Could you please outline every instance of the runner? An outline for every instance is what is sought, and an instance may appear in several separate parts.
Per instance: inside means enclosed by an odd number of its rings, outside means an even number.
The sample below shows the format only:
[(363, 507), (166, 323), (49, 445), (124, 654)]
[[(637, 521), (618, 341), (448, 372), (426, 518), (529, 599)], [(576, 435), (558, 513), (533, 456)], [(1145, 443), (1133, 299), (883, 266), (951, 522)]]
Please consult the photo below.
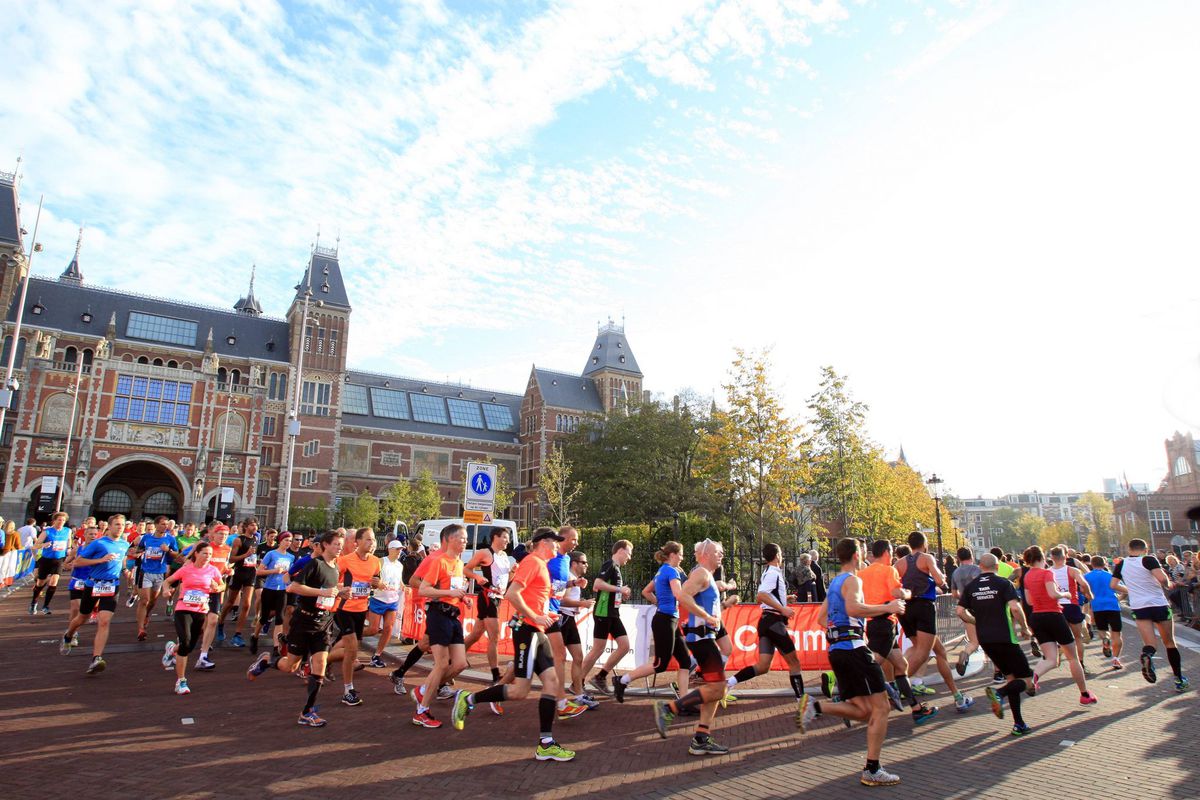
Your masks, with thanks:
[(35, 552), (40, 550), (41, 554), (36, 563), (36, 575), (29, 612), (31, 616), (37, 613), (37, 604), (39, 596), (45, 591), (41, 612), (44, 615), (51, 615), (49, 605), (55, 593), (60, 577), (63, 562), (72, 550), (72, 530), (65, 525), (69, 515), (63, 512), (57, 512), (51, 517), (51, 525), (42, 531), (32, 548)]
[[(344, 692), (341, 701), (344, 705), (353, 706), (361, 705), (362, 701), (354, 686), (353, 677), (358, 661), (357, 657), (359, 644), (363, 636), (371, 590), (380, 585), (381, 562), (374, 552), (376, 542), (373, 529), (368, 526), (355, 531), (355, 550), (340, 557), (337, 562), (340, 583), (351, 588), (349, 594), (341, 603), (335, 615), (335, 622), (338, 636), (336, 650), (341, 661)], [(330, 660), (337, 660), (331, 652)]]
[(401, 597), (401, 588), (403, 584), (403, 565), (399, 557), (404, 544), (394, 539), (387, 546), (387, 554), (380, 564), (379, 586), (374, 592), (368, 604), (368, 629), (365, 636), (378, 636), (378, 641), (370, 663), (372, 668), (384, 668), (386, 664), (382, 657), (392, 638)]
[(688, 694), (689, 676), (692, 659), (679, 624), (679, 599), (685, 575), (681, 569), (683, 544), (669, 540), (653, 556), (660, 566), (652, 581), (643, 592), (643, 596), (656, 604), (656, 611), (651, 620), (654, 659), (613, 680), (614, 695), (617, 701), (623, 704), (626, 689), (634, 680), (666, 672), (673, 657), (677, 667), (677, 694)]
[(91, 567), (84, 592), (80, 600), (79, 613), (72, 618), (64, 635), (60, 651), (64, 655), (69, 654), (76, 631), (85, 624), (93, 610), (99, 610), (93, 648), (92, 660), (86, 671), (90, 675), (103, 671), (107, 667), (103, 654), (109, 635), (111, 619), (116, 609), (116, 599), (123, 561), (129, 546), (123, 538), (124, 518), (121, 514), (109, 518), (107, 536), (98, 538), (79, 550), (75, 558), (76, 567)]
[[(867, 646), (884, 672), (885, 680), (891, 675), (896, 687), (885, 686), (893, 706), (897, 706), (897, 698), (901, 698), (910, 704), (913, 725), (923, 725), (937, 714), (938, 709), (919, 702), (908, 679), (908, 663), (897, 644), (897, 632), (895, 616), (888, 614), (867, 618), (865, 630)], [(872, 546), (872, 563), (858, 572), (865, 604), (882, 607), (894, 600), (909, 600), (910, 592), (902, 587), (898, 573), (892, 563), (892, 543), (887, 540), (878, 540)], [(900, 704), (896, 710), (904, 710)]]
[(257, 654), (260, 636), (272, 635), (272, 658), (278, 658), (282, 652), (280, 645), (283, 640), (285, 611), (287, 600), (288, 572), (297, 558), (290, 548), (294, 537), (291, 533), (285, 532), (277, 538), (276, 548), (264, 554), (256, 569), (256, 574), (263, 582), (258, 621), (251, 636), (251, 652)]
[(516, 676), (512, 685), (496, 685), (475, 693), (460, 691), (455, 695), (451, 718), (455, 730), (462, 730), (467, 716), (479, 702), (498, 703), (521, 700), (529, 696), (534, 676), (538, 677), (543, 687), (538, 699), (539, 721), (539, 740), (535, 752), (535, 760), (565, 762), (574, 759), (575, 753), (562, 747), (552, 738), (559, 690), (558, 679), (545, 632), (553, 621), (548, 610), (552, 584), (546, 562), (555, 554), (556, 544), (564, 540), (553, 528), (542, 527), (535, 530), (529, 544), (528, 555), (517, 565), (505, 596), (515, 611), (514, 621), (520, 622), (513, 634)]
[(1024, 551), (1023, 558), (1028, 568), (1022, 579), (1026, 597), (1033, 610), (1030, 626), (1041, 647), (1042, 659), (1034, 668), (1034, 673), (1029, 689), (1035, 694), (1040, 687), (1040, 677), (1058, 666), (1058, 653), (1061, 648), (1080, 693), (1080, 705), (1093, 705), (1098, 701), (1088, 690), (1084, 673), (1074, 647), (1074, 638), (1059, 601), (1064, 596), (1059, 589), (1053, 572), (1045, 567), (1045, 560), (1041, 547), (1034, 545)]
[(1173, 615), (1167, 597), (1173, 585), (1156, 557), (1148, 555), (1145, 541), (1134, 538), (1128, 544), (1129, 556), (1115, 567), (1110, 584), (1115, 590), (1122, 581), (1128, 592), (1129, 603), (1143, 643), (1140, 659), (1143, 676), (1148, 683), (1156, 683), (1157, 677), (1153, 661), (1156, 654), (1155, 633), (1160, 637), (1166, 650), (1168, 662), (1175, 677), (1175, 688), (1179, 693), (1190, 689), (1189, 680), (1182, 674), (1180, 654), (1175, 641)]
[[(69, 570), (68, 585), (70, 605), (69, 621), (79, 613), (79, 607), (87, 585), (87, 581), (90, 576), (91, 566), (80, 566), (75, 562), (80, 548), (98, 538), (101, 534), (100, 528), (93, 525), (84, 530), (84, 539), (72, 553), (63, 567)], [(72, 636), (71, 646), (79, 646), (78, 632)]]
[(796, 613), (788, 604), (788, 587), (782, 571), (782, 548), (776, 543), (767, 543), (762, 549), (763, 562), (766, 566), (762, 574), (756, 598), (760, 604), (760, 617), (757, 628), (759, 658), (755, 664), (744, 668), (727, 680), (727, 687), (731, 690), (738, 684), (768, 672), (777, 650), (788, 666), (790, 685), (797, 702), (795, 724), (804, 732), (804, 712), (807, 702), (804, 690), (802, 670), (796, 648), (788, 629), (788, 622)]
[(131, 550), (140, 559), (141, 575), (139, 586), (140, 597), (137, 609), (137, 641), (145, 641), (147, 637), (146, 629), (154, 607), (162, 591), (169, 564), (178, 554), (178, 546), (174, 538), (168, 533), (168, 518), (160, 515), (155, 521), (155, 531), (141, 536)]
[(1102, 653), (1105, 658), (1111, 658), (1111, 669), (1118, 670), (1124, 668), (1120, 658), (1123, 647), (1122, 630), (1123, 625), (1118, 595), (1128, 596), (1128, 591), (1122, 584), (1112, 585), (1113, 574), (1109, 571), (1107, 560), (1103, 556), (1097, 555), (1091, 558), (1091, 570), (1084, 577), (1093, 592), (1092, 611), (1095, 625), (1102, 635)]
[(269, 529), (262, 535), (262, 539), (257, 546), (255, 552), (256, 570), (251, 602), (252, 612), (250, 617), (251, 623), (251, 642), (250, 653), (257, 654), (257, 643), (254, 633), (260, 629), (263, 615), (261, 606), (262, 598), (262, 592), (265, 582), (265, 576), (258, 573), (257, 568), (262, 562), (266, 555), (276, 549), (279, 533), (274, 529)]
[(478, 569), (474, 574), (478, 596), (476, 625), (465, 640), (465, 647), (468, 651), (485, 634), (488, 640), (487, 659), (493, 683), (498, 682), (501, 676), (499, 665), (498, 646), (501, 636), (498, 615), (499, 604), (507, 589), (508, 577), (513, 567), (512, 559), (506, 552), (510, 540), (508, 528), (493, 526), (488, 548), (478, 550), (467, 567), (468, 572)]
[(594, 690), (606, 696), (611, 693), (607, 680), (609, 674), (629, 650), (629, 638), (619, 615), (621, 601), (628, 600), (631, 594), (630, 588), (624, 585), (621, 569), (632, 556), (633, 546), (630, 541), (621, 539), (613, 544), (611, 559), (605, 562), (593, 583), (593, 590), (597, 595), (593, 613), (593, 642), (584, 663), (583, 672), (587, 676), (604, 651), (610, 637), (616, 642), (616, 648), (589, 683)]
[(1060, 593), (1059, 604), (1070, 627), (1074, 639), (1076, 654), (1080, 664), (1084, 665), (1084, 626), (1086, 618), (1081, 605), (1092, 597), (1090, 586), (1085, 580), (1081, 570), (1069, 564), (1065, 549), (1060, 545), (1050, 549), (1049, 554), (1052, 564), (1051, 569)]
[(861, 583), (856, 574), (861, 561), (860, 545), (856, 539), (845, 538), (836, 543), (834, 551), (842, 570), (830, 583), (818, 620), (826, 627), (829, 661), (834, 672), (841, 697), (841, 702), (814, 701), (804, 709), (805, 725), (817, 716), (825, 714), (867, 723), (867, 744), (866, 763), (859, 780), (862, 784), (870, 786), (896, 785), (901, 778), (882, 769), (880, 758), (888, 724), (889, 706), (883, 672), (867, 650), (861, 618), (904, 613), (905, 602), (896, 598), (883, 605), (869, 605), (864, 602)]
[[(588, 563), (586, 554), (580, 551), (573, 551), (569, 557), (569, 578), (566, 591), (560, 602), (560, 612), (562, 616), (561, 630), (563, 641), (571, 660), (571, 683), (567, 688), (570, 695), (570, 702), (576, 707), (591, 709), (599, 708), (599, 704), (594, 697), (585, 691), (584, 681), (582, 641), (577, 625), (577, 616), (580, 611), (591, 610), (596, 602), (592, 599), (582, 600), (582, 588), (587, 585), (586, 574)], [(564, 718), (560, 709), (560, 718)]]
[[(328, 723), (318, 715), (317, 698), (325, 680), (328, 654), (333, 634), (333, 610), (338, 600), (349, 597), (351, 586), (338, 587), (337, 559), (343, 548), (344, 538), (334, 530), (320, 536), (321, 551), (302, 566), (288, 586), (288, 592), (299, 596), (287, 642), (288, 654), (276, 662), (276, 668), (285, 673), (295, 672), (307, 659), (309, 668), (307, 683), (307, 700), (297, 721), (300, 726), (319, 728)], [(247, 671), (247, 677), (253, 680), (269, 670), (270, 654), (263, 652)]]
[(256, 577), (258, 539), (257, 535), (258, 523), (256, 517), (248, 517), (240, 524), (241, 532), (229, 540), (232, 548), (229, 557), (229, 563), (233, 568), (232, 578), (224, 605), (220, 612), (217, 624), (217, 641), (221, 642), (225, 640), (224, 624), (228, 616), (235, 608), (239, 610), (235, 627), (234, 635), (230, 641), (231, 646), (240, 648), (246, 645), (241, 633), (243, 627), (251, 615), (253, 590)]
[(991, 553), (986, 553), (979, 559), (980, 574), (963, 588), (956, 610), (959, 618), (969, 625), (974, 644), (981, 646), (986, 656), (1006, 678), (1007, 683), (998, 689), (988, 685), (986, 689), (993, 713), (1003, 720), (1005, 700), (1007, 701), (1014, 721), (1012, 736), (1022, 736), (1031, 731), (1020, 712), (1021, 694), (1027, 690), (1026, 680), (1034, 676), (1012, 626), (1017, 621), (1022, 638), (1027, 638), (1030, 633), (1016, 590), (1011, 581), (1000, 577), (997, 571), (998, 559)]
[[(220, 523), (214, 523), (209, 527), (204, 539), (210, 544), (212, 552), (209, 563), (221, 573), (223, 580), (228, 581), (232, 571), (229, 565), (231, 547), (226, 543), (225, 538), (229, 531), (228, 527)], [(203, 672), (215, 669), (215, 664), (208, 655), (218, 630), (221, 595), (219, 593), (213, 597), (208, 609), (202, 643), (195, 667)]]
[(585, 712), (589, 707), (566, 698), (566, 669), (567, 639), (564, 635), (563, 626), (569, 622), (571, 627), (570, 638), (579, 646), (579, 636), (574, 624), (574, 618), (562, 614), (561, 601), (569, 587), (586, 585), (586, 580), (574, 578), (570, 569), (570, 555), (578, 540), (578, 532), (572, 526), (561, 526), (558, 531), (561, 540), (557, 545), (557, 553), (546, 564), (550, 574), (552, 590), (549, 602), (549, 611), (554, 623), (545, 632), (550, 643), (558, 680), (559, 694), (557, 700), (557, 713), (560, 720), (570, 719)]
[(1001, 548), (997, 547), (992, 547), (989, 552), (997, 559), (997, 565), (996, 574), (1001, 578), (1011, 581), (1015, 567), (1011, 564), (1012, 559), (1011, 555), (1006, 556)]
[[(958, 564), (950, 580), (951, 594), (955, 601), (960, 600), (967, 585), (973, 581), (981, 572), (980, 567), (974, 563), (971, 549), (961, 546), (956, 553)], [(955, 669), (959, 676), (965, 675), (970, 656), (978, 644), (971, 624), (965, 622), (967, 636), (956, 662)]]
[(719, 703), (726, 693), (724, 660), (716, 643), (717, 632), (721, 625), (721, 599), (712, 572), (723, 562), (723, 549), (720, 543), (705, 539), (696, 549), (697, 564), (681, 587), (679, 602), (690, 614), (684, 630), (688, 648), (697, 665), (697, 672), (705, 682), (700, 688), (691, 690), (680, 698), (668, 702), (658, 701), (654, 702), (654, 722), (661, 738), (667, 738), (667, 728), (683, 710), (699, 708), (700, 717), (688, 749), (689, 755), (727, 755), (730, 749), (715, 742), (711, 735), (711, 729)]
[(954, 680), (944, 647), (936, 630), (936, 599), (939, 587), (946, 587), (946, 580), (932, 556), (928, 553), (926, 536), (918, 530), (910, 533), (907, 540), (912, 553), (896, 564), (903, 588), (911, 592), (911, 598), (906, 602), (905, 611), (900, 620), (904, 635), (914, 642), (907, 656), (909, 677), (915, 694), (934, 694), (923, 683), (918, 687), (916, 679), (923, 673), (931, 651), (934, 656), (937, 669), (949, 689), (953, 694), (957, 711), (964, 714), (975, 702), (959, 690)]
[(211, 596), (219, 597), (224, 585), (220, 571), (210, 563), (212, 548), (207, 542), (199, 542), (193, 547), (185, 564), (163, 582), (167, 586), (179, 584), (179, 598), (175, 604), (174, 619), (177, 641), (167, 641), (162, 660), (164, 669), (174, 668), (176, 676), (175, 695), (186, 695), (191, 691), (186, 678), (187, 657), (200, 642), (208, 614)]
[(413, 688), (413, 696), (418, 706), (412, 719), (414, 725), (429, 728), (439, 728), (442, 723), (431, 715), (429, 705), (444, 680), (448, 681), (467, 667), (461, 618), (466, 586), (461, 555), (466, 545), (466, 530), (463, 525), (454, 523), (441, 530), (441, 548), (427, 558), (431, 565), (420, 585), (419, 593), (428, 599), (426, 618), (426, 628), (435, 662), (423, 685)]

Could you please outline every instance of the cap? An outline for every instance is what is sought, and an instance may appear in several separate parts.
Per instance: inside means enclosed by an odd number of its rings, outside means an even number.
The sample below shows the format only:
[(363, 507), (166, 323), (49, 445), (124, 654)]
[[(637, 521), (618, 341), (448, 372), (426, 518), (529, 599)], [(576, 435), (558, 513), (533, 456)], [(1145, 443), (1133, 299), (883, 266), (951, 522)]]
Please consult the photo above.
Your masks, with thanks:
[(387, 545), (388, 549), (402, 549), (403, 545), (399, 540), (393, 540)]
[(564, 537), (552, 530), (547, 530), (538, 534), (532, 538), (531, 543), (535, 544), (541, 541), (549, 539), (558, 542), (566, 541)]

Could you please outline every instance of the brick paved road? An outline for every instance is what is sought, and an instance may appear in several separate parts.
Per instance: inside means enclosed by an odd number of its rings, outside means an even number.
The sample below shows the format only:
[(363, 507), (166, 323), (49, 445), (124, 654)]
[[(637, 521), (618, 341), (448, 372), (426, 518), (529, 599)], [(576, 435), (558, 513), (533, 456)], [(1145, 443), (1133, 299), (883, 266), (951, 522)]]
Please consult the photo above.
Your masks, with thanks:
[[(157, 662), (168, 626), (161, 616), (150, 629), (154, 644), (134, 644), (132, 613), (122, 607), (114, 623), (108, 671), (97, 677), (84, 677), (92, 630), (83, 630), (84, 647), (64, 659), (55, 652), (63, 617), (29, 619), (23, 593), (0, 602), (0, 767), (5, 799), (85, 794), (90, 800), (170, 797), (191, 798), (387, 797), (418, 789), (427, 797), (601, 797), (778, 798), (835, 793), (922, 798), (1014, 798), (1028, 795), (1047, 775), (1071, 775), (1051, 793), (1058, 800), (1113, 798), (1199, 798), (1200, 710), (1197, 692), (1176, 696), (1167, 682), (1147, 686), (1136, 672), (1103, 675), (1093, 681), (1100, 705), (1081, 709), (1067, 677), (1052, 673), (1041, 695), (1024, 706), (1037, 734), (1016, 741), (983, 706), (983, 678), (968, 679), (966, 686), (981, 702), (965, 717), (945, 707), (940, 719), (914, 733), (906, 717), (893, 715), (883, 762), (905, 780), (899, 789), (867, 789), (856, 782), (862, 763), (863, 732), (828, 720), (805, 737), (794, 731), (789, 704), (777, 698), (744, 699), (718, 717), (718, 738), (734, 751), (721, 759), (693, 759), (686, 754), (687, 731), (681, 726), (664, 742), (654, 733), (647, 701), (602, 704), (601, 709), (557, 726), (558, 739), (580, 753), (573, 764), (539, 764), (530, 759), (537, 718), (534, 703), (511, 703), (503, 720), (478, 709), (464, 732), (419, 730), (411, 725), (412, 701), (395, 697), (383, 671), (367, 670), (355, 681), (366, 702), (356, 709), (339, 705), (337, 681), (323, 693), (324, 730), (302, 729), (294, 723), (304, 695), (301, 680), (275, 672), (252, 684), (243, 677), (250, 655), (229, 649), (216, 650), (217, 671), (190, 675), (193, 695), (174, 697), (172, 677)], [(1185, 667), (1200, 679), (1200, 655), (1185, 650)], [(447, 719), (446, 703), (434, 712)]]

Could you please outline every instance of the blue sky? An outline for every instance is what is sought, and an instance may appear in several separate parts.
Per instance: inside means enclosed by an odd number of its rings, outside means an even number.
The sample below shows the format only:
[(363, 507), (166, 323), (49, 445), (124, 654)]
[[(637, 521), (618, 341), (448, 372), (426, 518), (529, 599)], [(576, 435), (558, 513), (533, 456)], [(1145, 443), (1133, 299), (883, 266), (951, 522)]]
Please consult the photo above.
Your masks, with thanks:
[(56, 273), (68, 262), (78, 226), (86, 225), (82, 266), (88, 281), (227, 307), (258, 265), (258, 294), (270, 314), (283, 314), (318, 228), (325, 244), (340, 234), (343, 269), (355, 308), (349, 355), (354, 366), (521, 391), (530, 364), (579, 370), (599, 319), (623, 317), (649, 387), (668, 396), (684, 387), (718, 393), (735, 346), (770, 349), (789, 406), (801, 414), (823, 363), (848, 373), (859, 398), (871, 405), (871, 433), (966, 494), (1095, 488), (1106, 475), (1156, 482), (1165, 468), (1160, 442), (1176, 429), (1200, 431), (1200, 376), (1194, 227), (1200, 111), (1185, 101), (1200, 66), (1196, 4), (896, 2), (358, 3), (211, 3), (152, 8), (136, 3), (0, 3), (0, 14), (16, 22), (0, 93), (0, 161), (22, 154), (27, 228), (39, 193), (47, 194), (35, 272)]

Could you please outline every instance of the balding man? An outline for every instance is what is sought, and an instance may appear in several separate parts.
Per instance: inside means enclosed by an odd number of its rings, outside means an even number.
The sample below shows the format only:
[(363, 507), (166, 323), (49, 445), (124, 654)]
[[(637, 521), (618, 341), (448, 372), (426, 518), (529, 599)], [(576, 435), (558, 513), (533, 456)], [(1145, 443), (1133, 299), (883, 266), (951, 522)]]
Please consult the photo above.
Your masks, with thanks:
[(1032, 677), (1033, 673), (1018, 642), (1018, 637), (1014, 627), (1015, 621), (1022, 637), (1029, 637), (1029, 631), (1021, 604), (1013, 584), (997, 575), (998, 559), (989, 552), (979, 558), (980, 575), (965, 587), (955, 611), (963, 622), (975, 626), (975, 635), (985, 654), (1008, 681), (998, 689), (989, 686), (986, 691), (993, 713), (1003, 720), (1004, 700), (1008, 701), (1014, 721), (1013, 736), (1026, 735), (1031, 730), (1024, 722), (1020, 710), (1021, 693), (1027, 689), (1026, 680)]

